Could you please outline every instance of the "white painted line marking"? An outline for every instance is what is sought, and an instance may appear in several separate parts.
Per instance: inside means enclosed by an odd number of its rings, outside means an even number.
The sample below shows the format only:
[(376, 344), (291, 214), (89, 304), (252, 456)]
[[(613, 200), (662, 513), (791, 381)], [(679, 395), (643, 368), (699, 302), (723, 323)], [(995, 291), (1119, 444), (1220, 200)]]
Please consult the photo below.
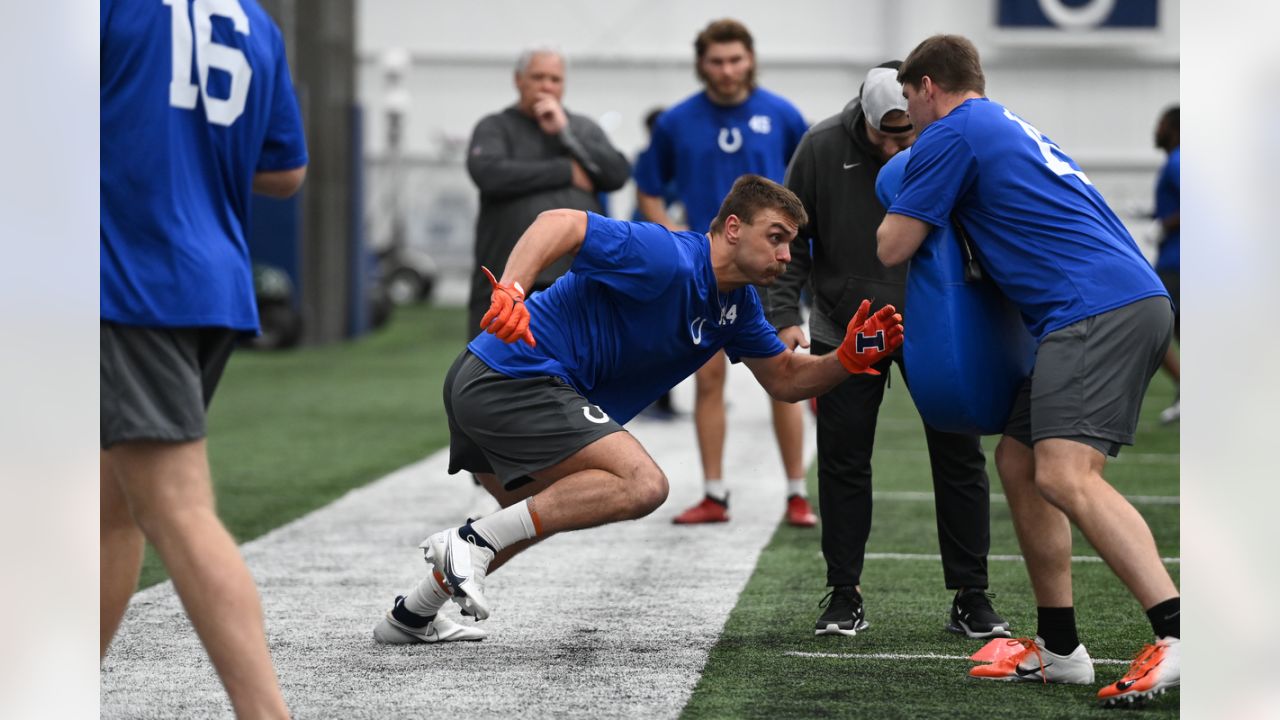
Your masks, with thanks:
[[(865, 559), (876, 560), (936, 561), (940, 561), (940, 556), (936, 554), (918, 553), (865, 553)], [(1024, 558), (1020, 555), (988, 555), (988, 561), (1024, 562)], [(1104, 562), (1100, 556), (1072, 556), (1072, 562), (1095, 563)], [(1160, 559), (1166, 564), (1180, 564), (1180, 558), (1172, 557), (1165, 557)]]
[[(925, 491), (874, 491), (873, 498), (877, 500), (904, 501), (933, 501), (934, 493)], [(1166, 496), (1134, 495), (1125, 497), (1131, 503), (1137, 505), (1180, 505), (1180, 496)], [(990, 496), (992, 501), (1005, 502), (1005, 495), (998, 493), (994, 493)]]
[[(785, 651), (783, 655), (795, 657), (826, 659), (858, 659), (881, 660), (914, 660), (929, 659), (952, 660), (970, 660), (969, 656), (922, 653), (918, 654), (880, 653), (855, 654), (851, 653), (830, 653), (795, 651)], [(1094, 658), (1093, 663), (1099, 665), (1129, 665), (1131, 661), (1127, 660), (1100, 658)]]

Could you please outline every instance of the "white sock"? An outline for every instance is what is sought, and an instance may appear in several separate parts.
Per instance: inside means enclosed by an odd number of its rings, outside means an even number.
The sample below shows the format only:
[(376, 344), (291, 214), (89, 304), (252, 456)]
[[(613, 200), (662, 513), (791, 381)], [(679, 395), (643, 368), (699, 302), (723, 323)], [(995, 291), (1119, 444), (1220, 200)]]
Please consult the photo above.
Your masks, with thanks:
[(705, 494), (721, 502), (727, 501), (727, 490), (724, 481), (720, 479), (711, 480), (709, 479), (704, 482)]
[(803, 497), (807, 497), (806, 479), (789, 479), (787, 482), (787, 496), (789, 497), (797, 495)]
[(530, 498), (526, 500), (493, 513), (471, 523), (471, 527), (497, 552), (514, 543), (541, 535), (541, 524), (535, 512), (530, 509)]
[(444, 586), (444, 579), (433, 569), (405, 598), (404, 602), (405, 608), (415, 615), (426, 617), (435, 615), (448, 599), (450, 595)]

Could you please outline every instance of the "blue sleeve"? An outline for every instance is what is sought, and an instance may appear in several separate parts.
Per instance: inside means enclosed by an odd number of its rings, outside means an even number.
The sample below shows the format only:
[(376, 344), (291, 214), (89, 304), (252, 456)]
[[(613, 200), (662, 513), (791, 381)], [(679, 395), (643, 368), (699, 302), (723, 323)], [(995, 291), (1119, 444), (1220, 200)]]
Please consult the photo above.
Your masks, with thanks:
[(292, 82), (282, 39), (278, 29), (273, 26), (273, 43), (276, 60), (271, 102), (271, 113), (256, 171), (268, 171), (289, 170), (305, 166), (308, 162), (304, 130)]
[(638, 189), (648, 195), (660, 197), (664, 195), (664, 189), (674, 176), (674, 146), (671, 133), (663, 121), (667, 117), (664, 113), (655, 124), (649, 148), (638, 158), (634, 171), (634, 175)]
[(777, 332), (772, 325), (767, 322), (755, 287), (748, 286), (745, 290), (739, 315), (741, 327), (729, 342), (725, 345), (724, 349), (731, 362), (739, 362), (742, 357), (773, 357), (786, 350), (786, 346), (778, 339)]
[(601, 283), (637, 301), (649, 301), (660, 296), (672, 282), (679, 266), (680, 252), (672, 233), (660, 225), (617, 220), (588, 212), (588, 225), (585, 238), (573, 262), (572, 271)]
[(971, 186), (976, 176), (976, 157), (963, 137), (949, 127), (927, 128), (913, 146), (902, 178), (901, 189), (888, 212), (913, 217), (938, 227), (949, 225), (951, 214), (958, 200)]

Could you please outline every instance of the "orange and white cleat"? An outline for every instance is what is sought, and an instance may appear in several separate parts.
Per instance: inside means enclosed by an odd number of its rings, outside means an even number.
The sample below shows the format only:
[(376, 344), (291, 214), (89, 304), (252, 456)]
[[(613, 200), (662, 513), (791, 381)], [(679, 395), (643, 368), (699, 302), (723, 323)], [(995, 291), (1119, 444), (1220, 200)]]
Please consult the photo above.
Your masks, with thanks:
[(992, 663), (973, 667), (969, 673), (971, 677), (992, 680), (1071, 684), (1090, 684), (1094, 682), (1094, 672), (1092, 660), (1081, 643), (1068, 655), (1059, 655), (1046, 649), (1041, 637), (1011, 639), (1006, 642), (1012, 645), (1021, 644), (1023, 650)]
[(1119, 680), (1102, 688), (1097, 695), (1103, 707), (1129, 706), (1143, 703), (1163, 693), (1168, 689), (1180, 685), (1180, 638), (1167, 637), (1145, 646), (1134, 659), (1125, 675)]
[(813, 512), (808, 499), (801, 495), (792, 495), (787, 499), (786, 521), (790, 526), (807, 528), (816, 526), (818, 519)]
[(723, 501), (707, 495), (697, 504), (676, 516), (672, 521), (676, 524), (701, 524), (727, 522), (730, 518), (727, 511), (728, 504), (727, 498)]

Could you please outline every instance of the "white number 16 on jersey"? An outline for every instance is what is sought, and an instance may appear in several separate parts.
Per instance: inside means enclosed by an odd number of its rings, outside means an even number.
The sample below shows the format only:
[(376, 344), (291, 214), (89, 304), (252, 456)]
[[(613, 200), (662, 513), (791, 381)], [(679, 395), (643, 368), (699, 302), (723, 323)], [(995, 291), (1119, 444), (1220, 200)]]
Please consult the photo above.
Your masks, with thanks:
[[(253, 71), (241, 49), (212, 42), (212, 17), (216, 15), (230, 19), (236, 32), (247, 36), (250, 32), (250, 21), (237, 0), (194, 0), (192, 11), (194, 30), (194, 57), (198, 72), (199, 86), (190, 82), (193, 56), (193, 32), (186, 13), (186, 0), (161, 0), (171, 10), (172, 66), (169, 100), (171, 106), (183, 109), (195, 109), (198, 95), (203, 99), (207, 121), (228, 127), (243, 113)], [(208, 76), (210, 67), (227, 72), (231, 78), (230, 93), (226, 99), (210, 97), (207, 91)]]

